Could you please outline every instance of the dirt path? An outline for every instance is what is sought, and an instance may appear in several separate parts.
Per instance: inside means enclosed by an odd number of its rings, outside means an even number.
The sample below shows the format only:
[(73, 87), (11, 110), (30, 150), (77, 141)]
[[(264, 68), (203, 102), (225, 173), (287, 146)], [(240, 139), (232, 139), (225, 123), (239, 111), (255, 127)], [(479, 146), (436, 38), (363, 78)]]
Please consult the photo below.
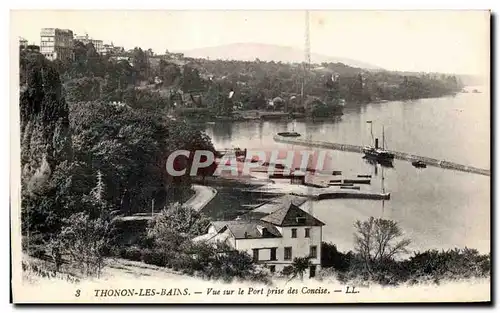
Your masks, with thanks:
[(192, 185), (192, 189), (196, 193), (190, 199), (183, 204), (183, 206), (191, 207), (193, 209), (197, 211), (201, 211), (215, 196), (217, 192), (214, 188), (202, 185)]

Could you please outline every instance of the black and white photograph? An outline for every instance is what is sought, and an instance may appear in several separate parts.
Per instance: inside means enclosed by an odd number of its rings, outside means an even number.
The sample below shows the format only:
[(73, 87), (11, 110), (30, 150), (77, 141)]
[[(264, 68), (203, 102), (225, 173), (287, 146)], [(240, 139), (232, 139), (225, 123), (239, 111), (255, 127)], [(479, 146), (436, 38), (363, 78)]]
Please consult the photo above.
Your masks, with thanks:
[(491, 302), (491, 168), (490, 11), (486, 10), (227, 10), (47, 10), (11, 10), (10, 15), (11, 110), (10, 217), (11, 231), (12, 299), (13, 303), (362, 303)]

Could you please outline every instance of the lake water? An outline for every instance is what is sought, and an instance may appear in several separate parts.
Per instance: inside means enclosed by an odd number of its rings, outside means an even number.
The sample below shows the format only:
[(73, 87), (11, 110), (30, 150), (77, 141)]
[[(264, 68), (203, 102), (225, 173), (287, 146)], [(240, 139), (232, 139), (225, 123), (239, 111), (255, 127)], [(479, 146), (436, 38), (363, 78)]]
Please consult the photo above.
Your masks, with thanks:
[[(380, 138), (384, 124), (386, 148), (483, 168), (490, 169), (490, 110), (489, 93), (466, 93), (450, 97), (402, 102), (398, 101), (373, 104), (355, 108), (346, 108), (341, 118), (328, 121), (287, 122), (283, 121), (255, 121), (220, 123), (206, 126), (206, 131), (217, 149), (236, 147), (255, 149), (291, 148), (289, 145), (276, 143), (272, 137), (278, 132), (293, 128), (305, 138), (317, 140), (362, 145), (371, 143), (370, 128), (366, 121), (373, 120), (373, 135)], [(412, 241), (411, 250), (462, 248), (466, 246), (487, 254), (490, 250), (490, 177), (436, 168), (416, 169), (408, 162), (394, 160), (394, 168), (384, 168), (384, 189), (392, 194), (389, 201), (363, 200), (326, 200), (315, 202), (304, 208), (327, 224), (323, 231), (324, 241), (335, 243), (342, 250), (353, 249), (353, 224), (357, 219), (364, 220), (371, 216), (396, 220)], [(328, 150), (329, 156), (336, 169), (342, 170), (344, 175), (354, 177), (358, 174), (373, 174), (373, 189), (381, 188), (381, 168), (367, 163), (360, 154)]]

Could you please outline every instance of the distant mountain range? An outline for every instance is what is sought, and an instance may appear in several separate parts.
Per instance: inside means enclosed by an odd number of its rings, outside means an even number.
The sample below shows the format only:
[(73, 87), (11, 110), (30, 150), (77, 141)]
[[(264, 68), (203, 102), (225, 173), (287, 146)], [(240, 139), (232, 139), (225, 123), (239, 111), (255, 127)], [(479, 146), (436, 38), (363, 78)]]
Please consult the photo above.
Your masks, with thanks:
[[(257, 58), (262, 61), (270, 61), (292, 63), (299, 63), (304, 61), (304, 51), (297, 48), (269, 44), (251, 43), (235, 43), (232, 44), (202, 48), (184, 51), (182, 51), (186, 57), (231, 60), (253, 61)], [(315, 53), (311, 53), (311, 62), (314, 63), (330, 62), (335, 63), (339, 62), (349, 66), (371, 70), (381, 70), (383, 69), (375, 65), (351, 59), (338, 57), (333, 57)]]
[[(304, 51), (298, 48), (278, 45), (257, 43), (234, 43), (231, 44), (181, 51), (186, 57), (199, 58), (207, 58), (211, 59), (253, 61), (257, 58), (262, 61), (270, 61), (292, 63), (299, 63), (304, 61)], [(324, 62), (331, 63), (342, 63), (349, 66), (374, 71), (386, 70), (378, 66), (360, 61), (341, 57), (334, 57), (315, 53), (311, 53), (311, 62), (319, 64)], [(473, 75), (462, 75), (458, 74), (463, 83), (470, 86), (475, 85), (483, 85), (487, 83), (485, 78)], [(388, 69), (388, 70), (401, 73), (403, 75), (417, 75), (421, 73), (414, 72), (396, 71)]]

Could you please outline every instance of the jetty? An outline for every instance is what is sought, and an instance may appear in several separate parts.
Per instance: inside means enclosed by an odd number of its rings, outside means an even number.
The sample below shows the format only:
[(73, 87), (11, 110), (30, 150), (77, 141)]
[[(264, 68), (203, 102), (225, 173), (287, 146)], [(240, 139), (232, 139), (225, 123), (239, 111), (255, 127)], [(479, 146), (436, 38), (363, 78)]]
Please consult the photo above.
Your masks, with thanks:
[[(487, 176), (491, 176), (490, 170), (473, 167), (443, 160), (436, 159), (397, 151), (388, 151), (394, 154), (394, 158), (400, 160), (411, 162), (417, 161), (421, 161), (430, 166), (439, 167), (445, 169), (453, 170), (476, 174)], [(349, 152), (362, 153), (363, 146), (355, 145), (321, 141), (317, 141), (300, 138), (287, 138), (276, 135), (273, 139), (277, 142), (303, 146), (344, 151)]]
[(344, 183), (362, 184), (370, 184), (371, 182), (371, 180), (369, 179), (344, 179), (343, 182)]
[[(260, 193), (265, 194), (276, 194), (282, 196), (287, 195), (301, 197), (314, 200), (335, 199), (356, 199), (379, 200), (390, 200), (391, 195), (387, 192), (376, 192), (364, 190), (352, 189), (355, 185), (348, 186), (344, 185), (338, 186), (329, 186), (320, 188), (309, 185), (292, 185), (271, 184), (254, 189), (250, 191), (256, 194)], [(348, 189), (340, 187), (351, 187)]]

